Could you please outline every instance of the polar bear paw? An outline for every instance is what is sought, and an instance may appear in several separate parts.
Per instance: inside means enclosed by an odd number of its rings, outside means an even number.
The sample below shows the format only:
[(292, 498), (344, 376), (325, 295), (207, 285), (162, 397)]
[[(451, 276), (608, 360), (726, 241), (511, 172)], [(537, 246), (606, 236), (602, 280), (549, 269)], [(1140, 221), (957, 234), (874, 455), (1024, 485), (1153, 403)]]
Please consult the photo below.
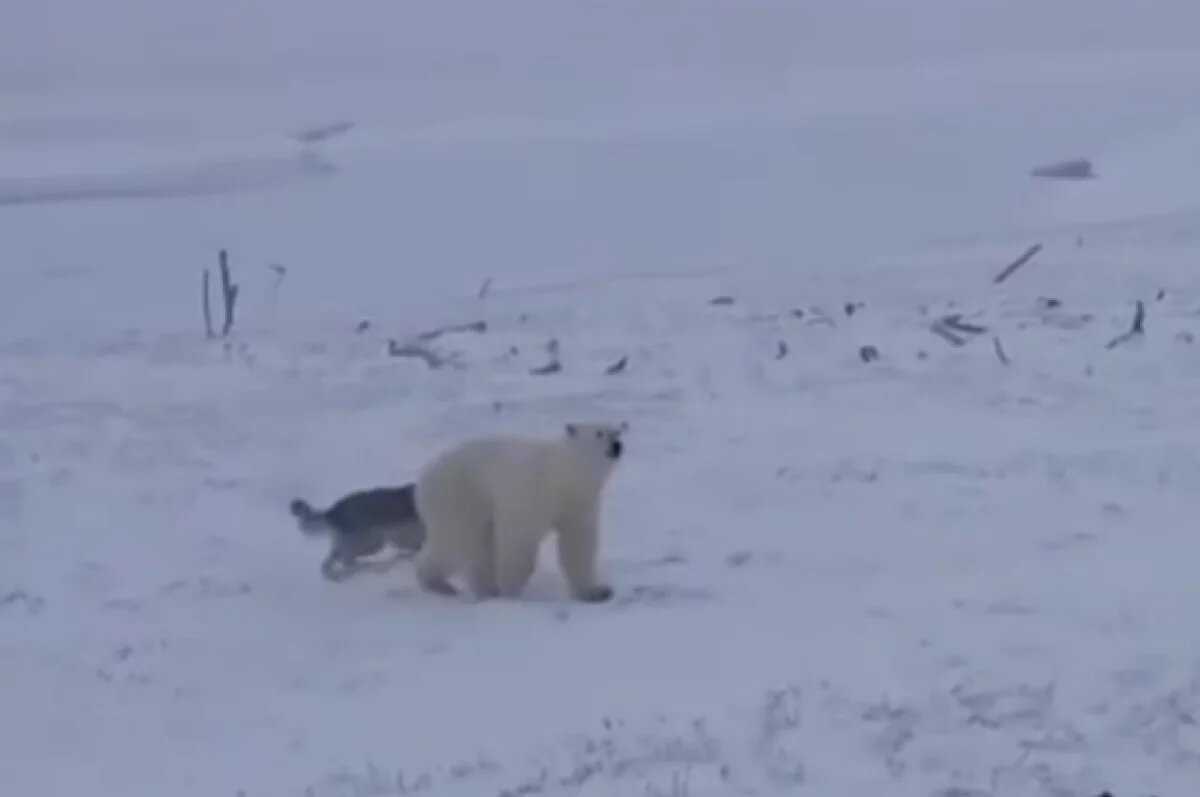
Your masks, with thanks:
[(577, 600), (587, 603), (600, 603), (607, 602), (613, 598), (615, 593), (612, 586), (605, 584), (597, 584), (578, 591), (575, 596)]

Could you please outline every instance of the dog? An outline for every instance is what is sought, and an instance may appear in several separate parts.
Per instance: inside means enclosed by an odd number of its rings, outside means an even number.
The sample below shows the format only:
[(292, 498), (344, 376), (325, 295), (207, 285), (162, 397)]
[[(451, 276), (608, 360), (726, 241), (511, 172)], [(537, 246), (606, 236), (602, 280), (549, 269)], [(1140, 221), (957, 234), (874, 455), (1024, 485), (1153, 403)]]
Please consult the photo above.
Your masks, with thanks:
[[(386, 571), (403, 559), (411, 558), (421, 549), (425, 540), (425, 528), (416, 510), (414, 493), (416, 484), (411, 483), (396, 487), (377, 487), (349, 493), (324, 510), (316, 509), (303, 499), (297, 498), (290, 502), (289, 508), (301, 531), (309, 536), (332, 535), (332, 544), (330, 552), (320, 567), (322, 575), (330, 581), (340, 581), (362, 570)], [(389, 546), (395, 551), (395, 556), (381, 563), (359, 562), (361, 558), (375, 554)]]

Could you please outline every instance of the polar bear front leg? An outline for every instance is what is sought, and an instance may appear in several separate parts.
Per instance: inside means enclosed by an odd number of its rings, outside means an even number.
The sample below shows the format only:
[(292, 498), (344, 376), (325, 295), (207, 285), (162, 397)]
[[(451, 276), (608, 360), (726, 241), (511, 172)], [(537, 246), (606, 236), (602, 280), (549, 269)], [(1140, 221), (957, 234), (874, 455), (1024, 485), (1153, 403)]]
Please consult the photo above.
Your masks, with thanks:
[(457, 591), (447, 578), (449, 568), (438, 557), (433, 545), (427, 544), (419, 552), (415, 558), (414, 568), (417, 582), (425, 591), (449, 597), (457, 595)]
[(569, 517), (558, 526), (557, 548), (560, 565), (572, 597), (579, 601), (595, 603), (606, 602), (613, 597), (614, 591), (611, 586), (598, 581), (595, 573), (598, 543), (598, 506), (589, 506), (575, 516)]
[(514, 598), (519, 596), (535, 570), (541, 535), (535, 534), (530, 527), (532, 520), (527, 513), (503, 506), (497, 513), (493, 529), (496, 584), (500, 595), (507, 598)]
[(495, 533), (493, 525), (489, 524), (487, 528), (482, 530), (480, 544), (468, 564), (467, 573), (468, 585), (476, 600), (483, 600), (497, 597), (500, 593), (496, 575)]

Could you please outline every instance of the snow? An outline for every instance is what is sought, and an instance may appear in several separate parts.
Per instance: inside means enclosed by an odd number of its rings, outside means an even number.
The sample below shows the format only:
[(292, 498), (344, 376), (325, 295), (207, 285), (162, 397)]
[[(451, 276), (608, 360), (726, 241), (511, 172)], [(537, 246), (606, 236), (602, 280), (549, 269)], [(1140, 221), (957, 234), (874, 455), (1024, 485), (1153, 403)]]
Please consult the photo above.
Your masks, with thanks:
[[(1200, 184), (1196, 166), (1200, 10), (1187, 3), (1104, 0), (1079, 9), (1036, 2), (574, 3), (278, 3), (45, 0), (6, 14), (0, 38), (0, 717), (0, 777), (15, 794), (77, 796), (605, 795), (854, 794), (955, 797), (1190, 795), (1200, 774), (1200, 646), (1194, 522), (1200, 483), (1197, 329)], [(285, 508), (294, 495), (323, 503), (365, 485), (406, 482), (432, 453), (469, 434), (501, 430), (553, 435), (564, 421), (591, 416), (629, 420), (629, 456), (613, 477), (604, 520), (603, 567), (618, 593), (609, 605), (570, 604), (547, 554), (524, 601), (468, 604), (418, 592), (407, 568), (330, 585), (317, 572), (324, 548), (300, 535)], [(205, 341), (199, 306), (200, 275), (226, 249), (241, 293), (230, 339)], [(487, 329), (448, 332), (427, 344), (447, 365), (388, 356), (388, 340), (483, 319)], [(1087, 156), (1099, 178), (1071, 183), (1030, 179), (1035, 164)], [(987, 330), (956, 347), (929, 330), (949, 313)], [(347, 120), (353, 129), (306, 147), (292, 135)], [(1045, 248), (1000, 286), (992, 277), (1035, 241)], [(1141, 300), (1146, 332), (1113, 347)], [(562, 371), (537, 376), (555, 339)]]

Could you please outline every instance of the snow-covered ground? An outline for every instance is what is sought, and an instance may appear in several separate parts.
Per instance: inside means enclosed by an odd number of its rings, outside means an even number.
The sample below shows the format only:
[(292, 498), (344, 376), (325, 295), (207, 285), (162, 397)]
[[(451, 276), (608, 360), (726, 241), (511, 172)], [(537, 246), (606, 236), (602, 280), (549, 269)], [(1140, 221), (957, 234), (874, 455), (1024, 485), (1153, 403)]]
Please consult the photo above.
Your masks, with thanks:
[[(943, 797), (1191, 795), (1200, 779), (1200, 592), (1196, 519), (1200, 505), (1200, 10), (1185, 2), (798, 2), (489, 2), (46, 0), (3, 13), (0, 58), (0, 784), (29, 797), (279, 797), (802, 794)], [(330, 585), (316, 571), (325, 548), (300, 536), (284, 506), (297, 494), (323, 504), (354, 488), (409, 480), (426, 457), (467, 434), (504, 430), (554, 435), (566, 419), (628, 419), (630, 454), (610, 485), (602, 565), (619, 592), (611, 605), (569, 604), (548, 555), (525, 601), (470, 604), (418, 593), (407, 568)], [(204, 340), (200, 279), (225, 248), (241, 293), (229, 339)], [(388, 355), (388, 341), (481, 320), (487, 328), (448, 332), (428, 344), (444, 367)], [(1098, 179), (1069, 183), (1031, 180), (1034, 165), (1082, 155), (1093, 160)], [(288, 136), (344, 120), (354, 128), (312, 148)], [(984, 331), (948, 339), (931, 328), (949, 314)], [(1044, 248), (1000, 285), (992, 277), (1034, 242)], [(1142, 302), (1145, 333), (1122, 338)], [(557, 355), (560, 372), (532, 374)]]

